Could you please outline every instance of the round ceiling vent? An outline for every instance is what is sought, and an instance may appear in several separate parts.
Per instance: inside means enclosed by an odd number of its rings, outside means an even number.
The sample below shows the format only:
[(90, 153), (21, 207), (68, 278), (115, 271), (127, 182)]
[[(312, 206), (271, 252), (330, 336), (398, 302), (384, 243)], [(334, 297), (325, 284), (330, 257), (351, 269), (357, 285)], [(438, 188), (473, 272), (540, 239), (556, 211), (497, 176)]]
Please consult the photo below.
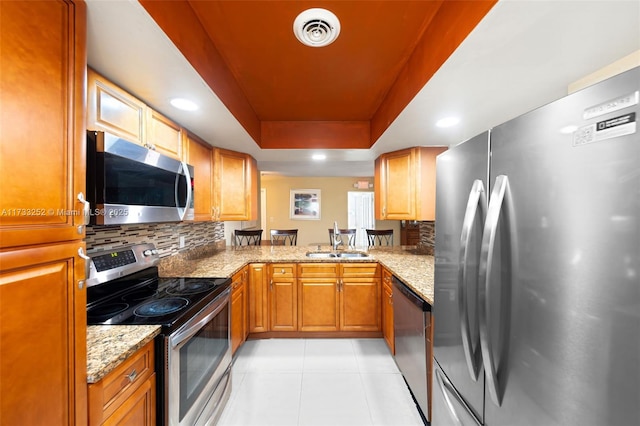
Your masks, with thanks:
[(313, 8), (304, 11), (297, 16), (293, 25), (293, 31), (299, 41), (307, 46), (316, 47), (322, 47), (331, 44), (338, 36), (340, 32), (340, 23), (337, 17), (331, 12), (325, 9), (317, 8)]

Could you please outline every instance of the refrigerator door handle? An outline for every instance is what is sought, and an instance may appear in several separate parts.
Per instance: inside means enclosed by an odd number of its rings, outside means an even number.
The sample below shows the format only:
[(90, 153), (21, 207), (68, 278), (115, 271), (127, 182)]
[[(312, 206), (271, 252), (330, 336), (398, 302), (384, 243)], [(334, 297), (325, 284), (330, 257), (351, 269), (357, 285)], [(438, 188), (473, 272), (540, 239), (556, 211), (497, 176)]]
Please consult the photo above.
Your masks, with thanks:
[[(473, 226), (477, 216), (480, 215), (481, 223), (484, 223), (486, 214), (487, 206), (486, 196), (483, 181), (478, 179), (473, 182), (469, 196), (461, 232), (460, 243), (459, 265), (462, 265), (458, 272), (458, 304), (460, 315), (460, 324), (463, 347), (469, 373), (473, 381), (477, 381), (480, 373), (482, 362), (479, 338), (472, 342), (470, 330), (470, 321), (466, 287), (469, 275), (468, 268), (469, 247)], [(472, 319), (477, 323), (478, 320), (477, 315)]]
[[(483, 362), (491, 398), (497, 406), (501, 405), (506, 385), (506, 378), (508, 366), (510, 323), (511, 289), (512, 273), (515, 268), (514, 260), (518, 257), (512, 252), (516, 246), (513, 241), (515, 237), (514, 226), (514, 215), (508, 177), (500, 174), (496, 179), (495, 185), (491, 194), (487, 217), (483, 233), (481, 249), (479, 272), (479, 297), (480, 339)], [(501, 286), (499, 296), (499, 322), (497, 326), (497, 336), (493, 336), (490, 330), (489, 320), (490, 304), (497, 295), (490, 295), (492, 270), (494, 266), (494, 253), (498, 228), (501, 221), (504, 225), (500, 237), (500, 250), (502, 254), (500, 260), (500, 282)], [(496, 366), (496, 357), (494, 357), (494, 337), (497, 343), (496, 348), (499, 352), (498, 359), (500, 364)]]
[[(481, 425), (473, 416), (471, 410), (457, 392), (453, 386), (437, 367), (435, 371), (436, 382), (441, 392), (450, 418), (455, 426), (467, 426), (471, 424), (476, 425)], [(456, 404), (459, 408), (459, 410), (456, 409)]]

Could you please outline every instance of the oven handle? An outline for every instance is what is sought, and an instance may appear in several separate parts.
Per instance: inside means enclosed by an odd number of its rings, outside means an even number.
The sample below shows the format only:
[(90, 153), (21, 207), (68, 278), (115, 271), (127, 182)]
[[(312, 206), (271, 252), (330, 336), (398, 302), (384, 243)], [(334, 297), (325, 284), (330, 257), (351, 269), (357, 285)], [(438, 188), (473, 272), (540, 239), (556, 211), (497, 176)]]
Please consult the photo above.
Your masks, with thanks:
[[(229, 300), (230, 288), (228, 288), (215, 299), (195, 317), (190, 320), (169, 337), (172, 349), (174, 349), (186, 341), (195, 334), (227, 305)], [(213, 311), (207, 309), (213, 305)], [(206, 310), (210, 312), (202, 312)]]

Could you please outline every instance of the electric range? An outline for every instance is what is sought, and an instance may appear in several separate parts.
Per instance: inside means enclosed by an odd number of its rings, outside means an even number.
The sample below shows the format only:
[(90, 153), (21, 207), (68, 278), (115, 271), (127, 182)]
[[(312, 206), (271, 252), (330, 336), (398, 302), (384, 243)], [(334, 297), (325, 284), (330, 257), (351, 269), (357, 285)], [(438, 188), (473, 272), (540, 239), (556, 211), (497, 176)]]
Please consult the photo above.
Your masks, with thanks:
[(212, 424), (219, 417), (231, 393), (230, 292), (231, 278), (212, 278), (160, 277), (158, 273), (159, 253), (152, 244), (139, 244), (133, 246), (90, 254), (87, 269), (87, 321), (89, 325), (158, 325), (163, 328), (155, 340), (157, 421), (158, 425), (195, 426)]

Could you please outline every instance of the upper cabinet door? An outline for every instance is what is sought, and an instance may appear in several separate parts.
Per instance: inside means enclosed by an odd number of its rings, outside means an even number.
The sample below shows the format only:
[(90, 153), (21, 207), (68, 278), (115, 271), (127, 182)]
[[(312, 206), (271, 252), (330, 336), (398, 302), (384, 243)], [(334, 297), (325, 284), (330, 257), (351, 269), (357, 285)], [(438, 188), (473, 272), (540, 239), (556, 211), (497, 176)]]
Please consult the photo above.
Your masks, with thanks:
[(151, 108), (147, 108), (147, 130), (146, 137), (147, 145), (153, 149), (165, 155), (181, 160), (183, 158), (183, 130), (180, 126)]
[(194, 167), (194, 221), (212, 221), (212, 211), (211, 195), (212, 191), (212, 148), (194, 135), (187, 134), (185, 147), (187, 163)]
[(214, 220), (224, 221), (253, 220), (257, 218), (258, 190), (258, 173), (255, 159), (248, 154), (216, 148), (214, 152), (214, 200), (213, 204), (214, 214)]
[(381, 156), (381, 172), (380, 182), (381, 186), (379, 191), (380, 205), (381, 210), (377, 214), (377, 219), (388, 220), (399, 220), (414, 219), (416, 215), (415, 196), (417, 183), (415, 174), (416, 154), (415, 149), (408, 149), (385, 154)]
[(143, 102), (111, 82), (90, 68), (88, 72), (87, 127), (90, 130), (105, 131), (125, 139), (179, 160), (183, 160), (183, 136), (184, 130), (181, 126), (149, 107)]
[(384, 154), (376, 159), (374, 180), (376, 197), (375, 208), (377, 220), (410, 220), (431, 221), (435, 220), (435, 160), (437, 155), (446, 150), (446, 147), (416, 147)]
[(144, 122), (147, 108), (145, 104), (89, 68), (87, 79), (87, 129), (91, 130), (104, 131), (111, 133), (129, 141), (145, 145), (146, 138)]
[(78, 199), (78, 194), (85, 191), (85, 120), (84, 116), (86, 59), (86, 38), (85, 5), (61, 1), (33, 2), (4, 2), (0, 3), (0, 34), (2, 57), (0, 64), (0, 130), (0, 176), (2, 183), (0, 194), (0, 248), (80, 239), (84, 237), (83, 205)]

